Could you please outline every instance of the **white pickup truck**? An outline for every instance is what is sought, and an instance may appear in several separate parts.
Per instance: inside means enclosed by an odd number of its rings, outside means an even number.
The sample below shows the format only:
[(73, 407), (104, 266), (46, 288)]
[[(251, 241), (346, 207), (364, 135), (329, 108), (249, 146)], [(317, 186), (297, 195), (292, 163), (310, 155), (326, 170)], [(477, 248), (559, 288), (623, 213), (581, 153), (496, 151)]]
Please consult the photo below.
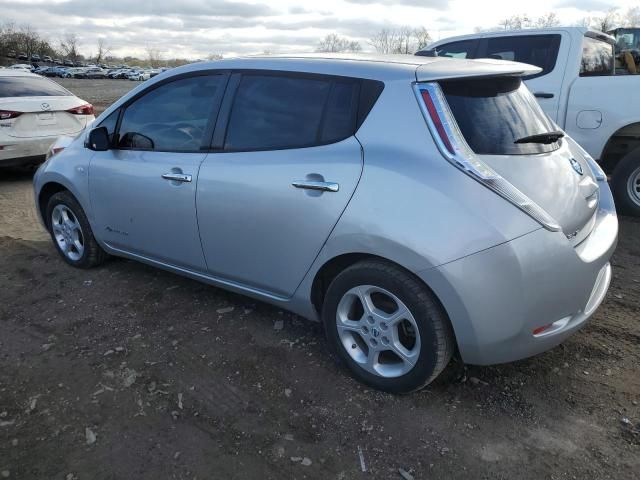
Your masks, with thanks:
[[(616, 69), (616, 39), (604, 33), (580, 27), (553, 28), (481, 33), (444, 39), (430, 45), (416, 55), (468, 58), (491, 58), (517, 61), (538, 66), (543, 71), (525, 79), (527, 85), (537, 98), (544, 111), (594, 158), (599, 161), (606, 173), (610, 175), (617, 208), (624, 213), (640, 216), (640, 75), (634, 75), (636, 68), (620, 68), (620, 59)], [(628, 34), (624, 40), (628, 44)]]

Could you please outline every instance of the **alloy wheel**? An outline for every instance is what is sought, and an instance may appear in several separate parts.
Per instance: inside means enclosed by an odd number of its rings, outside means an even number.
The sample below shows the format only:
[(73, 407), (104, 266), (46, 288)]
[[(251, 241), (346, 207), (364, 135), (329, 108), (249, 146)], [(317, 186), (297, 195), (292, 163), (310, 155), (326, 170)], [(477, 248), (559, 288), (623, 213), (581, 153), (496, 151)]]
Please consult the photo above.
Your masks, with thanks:
[(636, 205), (640, 206), (640, 166), (634, 171), (633, 171), (629, 177), (627, 184), (627, 189), (629, 197)]
[(51, 216), (51, 226), (56, 243), (65, 256), (73, 261), (77, 261), (82, 258), (84, 251), (84, 238), (80, 224), (76, 216), (69, 207), (63, 204), (59, 204), (54, 207)]
[(416, 364), (419, 358), (421, 343), (420, 334), (415, 320), (409, 309), (397, 296), (385, 289), (370, 285), (361, 285), (351, 289), (344, 294), (338, 305), (336, 313), (336, 325), (339, 337), (344, 349), (357, 364), (369, 373), (386, 378), (399, 377), (409, 372)]

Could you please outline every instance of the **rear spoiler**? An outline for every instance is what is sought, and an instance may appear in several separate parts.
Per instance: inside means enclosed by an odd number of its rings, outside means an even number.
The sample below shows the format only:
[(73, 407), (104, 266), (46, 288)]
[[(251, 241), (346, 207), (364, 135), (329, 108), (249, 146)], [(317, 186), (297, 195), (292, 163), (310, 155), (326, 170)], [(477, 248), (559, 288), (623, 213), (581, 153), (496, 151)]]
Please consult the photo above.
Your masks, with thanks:
[(493, 59), (455, 59), (440, 57), (436, 57), (433, 62), (420, 65), (416, 68), (416, 81), (422, 82), (460, 78), (478, 78), (498, 76), (524, 76), (535, 75), (543, 70), (536, 66), (523, 63)]

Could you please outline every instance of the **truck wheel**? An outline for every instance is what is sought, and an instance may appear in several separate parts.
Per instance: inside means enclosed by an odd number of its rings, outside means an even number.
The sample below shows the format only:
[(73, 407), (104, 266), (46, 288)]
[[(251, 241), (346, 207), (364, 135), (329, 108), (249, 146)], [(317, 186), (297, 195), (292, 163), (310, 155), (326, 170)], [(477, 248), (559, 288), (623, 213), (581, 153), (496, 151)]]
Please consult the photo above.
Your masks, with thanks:
[(619, 161), (613, 173), (611, 183), (616, 202), (616, 206), (619, 212), (629, 215), (640, 216), (640, 149), (636, 149), (626, 155)]

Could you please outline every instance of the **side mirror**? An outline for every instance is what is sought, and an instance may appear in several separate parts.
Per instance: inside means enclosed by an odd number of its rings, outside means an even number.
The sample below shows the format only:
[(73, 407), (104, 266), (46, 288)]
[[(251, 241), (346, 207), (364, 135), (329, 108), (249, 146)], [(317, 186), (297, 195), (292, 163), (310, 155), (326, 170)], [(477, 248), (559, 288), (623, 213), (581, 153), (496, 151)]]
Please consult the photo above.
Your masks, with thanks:
[(109, 150), (110, 146), (108, 131), (106, 127), (99, 127), (90, 131), (88, 139), (87, 146), (90, 150), (97, 151), (105, 151)]

